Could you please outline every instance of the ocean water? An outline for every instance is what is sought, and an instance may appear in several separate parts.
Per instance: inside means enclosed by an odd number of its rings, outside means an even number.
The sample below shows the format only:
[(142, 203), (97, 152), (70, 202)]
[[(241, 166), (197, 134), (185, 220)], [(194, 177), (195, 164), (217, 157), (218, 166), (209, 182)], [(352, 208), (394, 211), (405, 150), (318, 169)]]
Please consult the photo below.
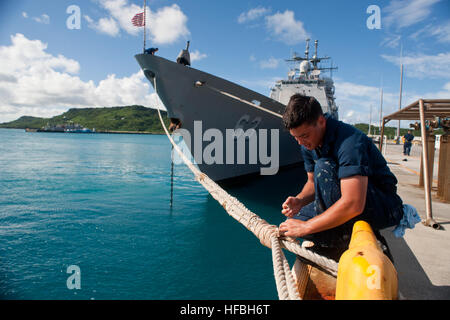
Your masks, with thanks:
[[(170, 209), (170, 167), (171, 147), (167, 137), (158, 135), (37, 133), (27, 133), (23, 130), (0, 129), (0, 298), (5, 299), (278, 299), (270, 250), (262, 245), (251, 233), (227, 214), (224, 210), (193, 177), (185, 165), (174, 165), (174, 204)], [(229, 189), (230, 193), (237, 197), (252, 210), (270, 223), (279, 225), (283, 220), (280, 206), (286, 197), (300, 190), (305, 178), (302, 173), (295, 172), (283, 176), (261, 178)], [(74, 276), (70, 266), (78, 266), (80, 289), (69, 288)], [(288, 259), (292, 262), (294, 257), (288, 253)]]

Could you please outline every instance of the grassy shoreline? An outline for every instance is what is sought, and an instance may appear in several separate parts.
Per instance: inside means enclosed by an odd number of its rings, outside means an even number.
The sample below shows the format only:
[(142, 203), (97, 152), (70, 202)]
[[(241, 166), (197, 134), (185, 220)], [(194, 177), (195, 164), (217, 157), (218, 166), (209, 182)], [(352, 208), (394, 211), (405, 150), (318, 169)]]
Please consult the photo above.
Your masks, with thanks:
[[(136, 105), (131, 106), (102, 108), (76, 108), (70, 109), (60, 115), (49, 118), (23, 116), (16, 120), (4, 123), (0, 123), (0, 128), (25, 129), (41, 129), (46, 126), (57, 126), (73, 124), (78, 124), (93, 131), (104, 133), (163, 134), (164, 132), (158, 116), (157, 110)], [(161, 111), (165, 122), (168, 127), (170, 122), (165, 111)]]
[[(0, 128), (23, 129), (40, 129), (48, 125), (53, 126), (64, 124), (78, 124), (93, 131), (94, 127), (96, 133), (127, 134), (164, 134), (158, 115), (157, 110), (138, 105), (131, 106), (100, 108), (76, 108), (70, 109), (62, 114), (51, 118), (44, 118), (27, 116), (23, 116), (16, 120), (4, 123), (0, 123)], [(393, 139), (396, 135), (397, 128), (393, 126), (385, 127), (384, 133), (389, 139)], [(357, 123), (352, 125), (368, 135), (368, 124), (364, 123)], [(379, 126), (371, 126), (371, 135), (379, 135)], [(170, 121), (167, 117), (166, 111), (161, 111), (167, 127)], [(405, 135), (409, 128), (400, 128), (400, 136)], [(421, 136), (420, 130), (411, 130), (414, 136)], [(436, 134), (442, 134), (444, 130), (440, 129), (433, 132)]]

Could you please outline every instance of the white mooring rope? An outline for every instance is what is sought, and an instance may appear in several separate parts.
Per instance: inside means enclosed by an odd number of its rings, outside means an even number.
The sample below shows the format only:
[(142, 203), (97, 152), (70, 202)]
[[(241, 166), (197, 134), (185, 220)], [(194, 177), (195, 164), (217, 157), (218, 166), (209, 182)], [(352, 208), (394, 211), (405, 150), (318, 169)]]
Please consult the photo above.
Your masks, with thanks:
[[(184, 162), (193, 173), (196, 179), (211, 195), (215, 199), (222, 205), (229, 215), (245, 226), (249, 230), (259, 239), (262, 244), (272, 249), (273, 265), (276, 284), (279, 297), (282, 300), (296, 300), (300, 299), (299, 293), (287, 260), (282, 250), (282, 247), (318, 265), (335, 277), (337, 276), (337, 262), (300, 246), (298, 242), (294, 242), (279, 238), (278, 228), (274, 225), (271, 225), (248, 209), (237, 199), (229, 194), (222, 188), (205, 174), (200, 171), (184, 154), (176, 144), (169, 133), (162, 118), (159, 108), (157, 108), (159, 116), (163, 128), (174, 149), (179, 155)], [(154, 78), (154, 88), (157, 95), (156, 77)]]

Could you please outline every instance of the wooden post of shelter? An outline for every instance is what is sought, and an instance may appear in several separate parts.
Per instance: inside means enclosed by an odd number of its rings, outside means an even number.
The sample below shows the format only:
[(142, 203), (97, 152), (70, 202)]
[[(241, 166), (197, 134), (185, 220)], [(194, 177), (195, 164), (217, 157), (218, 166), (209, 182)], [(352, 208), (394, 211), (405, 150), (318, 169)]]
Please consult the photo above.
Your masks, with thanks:
[(441, 136), (440, 141), (439, 161), (438, 176), (438, 185), (437, 196), (446, 201), (450, 202), (450, 136), (449, 132), (447, 132)]
[[(429, 156), (431, 156), (429, 149), (434, 149), (434, 145), (427, 140), (426, 121), (436, 121), (436, 119), (448, 122), (450, 117), (450, 99), (419, 99), (406, 107), (383, 118), (381, 131), (383, 135), (385, 124), (391, 120), (420, 120), (420, 125), (422, 140), (422, 157), (423, 171), (430, 174), (423, 174), (424, 190), (425, 199), (426, 219), (423, 223), (436, 229), (440, 228), (439, 224), (433, 219), (432, 212), (432, 200), (431, 195), (432, 177), (431, 173), (434, 157), (434, 151), (430, 162)], [(444, 155), (439, 160), (440, 172), (446, 172), (438, 174), (438, 185), (442, 184), (442, 194), (447, 194), (450, 200), (450, 177), (447, 181), (447, 176), (450, 176), (450, 166), (443, 163), (450, 163), (450, 145)], [(380, 136), (380, 150), (382, 150), (383, 140)], [(444, 177), (444, 181), (440, 181)], [(444, 139), (447, 141), (448, 137)]]
[[(428, 172), (429, 179), (430, 183), (430, 187), (432, 187), (433, 183), (434, 160), (435, 156), (435, 143), (436, 139), (435, 137), (430, 130), (426, 130), (426, 137), (421, 139), (426, 141), (427, 145), (428, 145), (427, 149), (427, 153), (428, 157), (427, 157), (429, 165)], [(424, 174), (423, 157), (421, 158), (420, 169), (419, 182), (419, 186), (422, 187), (424, 186)]]

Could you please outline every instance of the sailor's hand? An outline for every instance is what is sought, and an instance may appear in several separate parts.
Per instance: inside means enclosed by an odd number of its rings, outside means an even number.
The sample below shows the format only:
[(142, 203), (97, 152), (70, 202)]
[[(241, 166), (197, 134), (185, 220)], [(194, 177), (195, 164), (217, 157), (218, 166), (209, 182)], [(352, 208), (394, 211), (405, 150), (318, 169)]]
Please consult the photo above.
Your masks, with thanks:
[(289, 218), (291, 218), (299, 212), (302, 207), (301, 200), (295, 197), (289, 196), (286, 200), (282, 205), (282, 214)]
[(293, 238), (302, 237), (307, 235), (311, 233), (310, 230), (308, 222), (296, 219), (287, 219), (286, 221), (280, 224), (279, 228), (279, 232), (280, 236), (293, 237)]

